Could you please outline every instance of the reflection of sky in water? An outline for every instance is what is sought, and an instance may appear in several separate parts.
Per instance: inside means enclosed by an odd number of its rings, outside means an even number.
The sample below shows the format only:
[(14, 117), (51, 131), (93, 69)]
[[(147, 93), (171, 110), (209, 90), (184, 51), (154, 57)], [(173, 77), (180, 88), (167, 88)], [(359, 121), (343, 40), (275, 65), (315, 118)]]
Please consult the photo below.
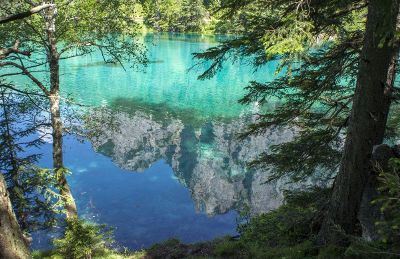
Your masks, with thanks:
[[(179, 183), (170, 166), (162, 160), (158, 161), (142, 173), (135, 173), (120, 169), (110, 161), (110, 159), (92, 151), (90, 143), (81, 143), (71, 138), (67, 138), (65, 142), (65, 163), (74, 173), (68, 178), (78, 205), (80, 214), (86, 218), (100, 223), (104, 223), (115, 228), (115, 238), (118, 244), (133, 249), (141, 248), (166, 239), (175, 237), (187, 242), (192, 242), (211, 239), (223, 235), (231, 235), (235, 234), (236, 213), (231, 212), (221, 215), (210, 217), (203, 213), (196, 212), (189, 190)], [(42, 247), (47, 245), (44, 237), (34, 236), (34, 247)], [(50, 165), (50, 146), (46, 146), (42, 165)]]
[[(120, 245), (138, 249), (169, 238), (176, 237), (186, 242), (200, 241), (235, 233), (237, 214), (234, 210), (247, 203), (258, 212), (277, 206), (273, 198), (269, 204), (264, 198), (276, 194), (275, 187), (261, 184), (266, 180), (263, 172), (248, 171), (245, 167), (245, 162), (267, 146), (264, 138), (251, 139), (244, 145), (233, 140), (234, 130), (241, 128), (244, 124), (227, 126), (215, 121), (223, 118), (225, 122), (238, 117), (244, 110), (255, 108), (241, 106), (237, 102), (244, 94), (243, 88), (252, 80), (266, 81), (272, 78), (275, 63), (254, 72), (250, 66), (227, 63), (223, 70), (210, 80), (198, 81), (197, 76), (206, 66), (187, 72), (194, 63), (191, 54), (215, 46), (216, 42), (194, 36), (179, 35), (177, 38), (155, 40), (155, 45), (147, 42), (151, 62), (144, 72), (123, 69), (114, 65), (104, 65), (99, 54), (63, 61), (61, 68), (63, 74), (61, 81), (63, 93), (72, 94), (75, 100), (87, 105), (109, 107), (133, 115), (140, 111), (152, 118), (139, 117), (135, 120), (117, 118), (126, 123), (122, 128), (126, 132), (119, 133), (107, 128), (105, 123), (102, 138), (93, 143), (97, 151), (109, 156), (109, 158), (94, 152), (89, 143), (81, 143), (70, 138), (65, 139), (65, 165), (74, 173), (69, 178), (81, 215), (115, 228), (115, 238)], [(42, 166), (50, 166), (50, 146), (46, 145)], [(34, 235), (34, 247), (44, 246), (44, 242)], [(16, 80), (20, 84), (27, 83), (26, 79)], [(169, 122), (171, 117), (177, 120), (173, 123)]]

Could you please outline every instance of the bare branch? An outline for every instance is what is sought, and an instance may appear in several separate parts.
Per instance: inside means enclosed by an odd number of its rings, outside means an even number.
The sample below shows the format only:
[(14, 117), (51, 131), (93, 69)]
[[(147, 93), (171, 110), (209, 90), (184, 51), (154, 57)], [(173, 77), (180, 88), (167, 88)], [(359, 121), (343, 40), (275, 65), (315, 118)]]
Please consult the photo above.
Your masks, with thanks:
[(55, 5), (53, 4), (42, 4), (42, 5), (34, 7), (28, 11), (20, 13), (15, 14), (7, 17), (0, 18), (0, 24), (2, 24), (17, 20), (26, 18), (47, 8), (52, 7)]
[(14, 62), (2, 62), (4, 63), (0, 63), (0, 67), (2, 67), (11, 66), (19, 69), (20, 70), (34, 82), (43, 92), (46, 96), (50, 96), (51, 95), (48, 89), (34, 76), (22, 65), (20, 65)]
[(34, 95), (35, 96), (46, 97), (45, 95), (34, 92), (33, 92), (22, 90), (19, 89), (10, 84), (0, 84), (0, 88), (6, 88), (21, 94), (28, 96)]
[(32, 54), (28, 51), (20, 51), (19, 48), (20, 42), (21, 41), (17, 40), (12, 48), (0, 48), (0, 60), (7, 58), (8, 55), (13, 54), (19, 54), (24, 55), (29, 57)]

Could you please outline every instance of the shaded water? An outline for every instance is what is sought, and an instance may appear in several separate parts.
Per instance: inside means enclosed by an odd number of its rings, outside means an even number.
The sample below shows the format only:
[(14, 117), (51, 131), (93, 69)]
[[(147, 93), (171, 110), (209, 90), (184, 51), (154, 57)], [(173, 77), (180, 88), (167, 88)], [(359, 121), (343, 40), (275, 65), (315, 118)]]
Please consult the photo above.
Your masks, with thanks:
[[(118, 244), (135, 250), (169, 238), (178, 238), (186, 242), (194, 242), (236, 233), (237, 211), (247, 207), (252, 214), (264, 212), (277, 207), (282, 199), (277, 184), (265, 184), (267, 172), (248, 169), (246, 164), (270, 146), (291, 137), (291, 132), (266, 132), (263, 136), (250, 137), (243, 141), (237, 140), (237, 135), (252, 119), (249, 113), (254, 112), (257, 106), (245, 107), (236, 103), (244, 94), (243, 88), (252, 80), (266, 81), (271, 79), (274, 71), (274, 63), (255, 72), (244, 60), (232, 65), (228, 64), (213, 79), (202, 81), (196, 79), (204, 67), (188, 71), (194, 64), (191, 53), (204, 50), (215, 45), (215, 40), (194, 35), (167, 36), (169, 37), (146, 37), (145, 41), (148, 48), (151, 61), (145, 71), (124, 70), (120, 67), (103, 63), (100, 54), (66, 60), (62, 65), (62, 77), (61, 82), (64, 95), (70, 95), (78, 102), (91, 106), (94, 110), (86, 126), (96, 133), (83, 144), (71, 137), (65, 139), (65, 164), (73, 172), (69, 179), (81, 215), (99, 223), (104, 223), (115, 228), (115, 238)], [(50, 144), (43, 147), (44, 155), (41, 166), (50, 166)], [(35, 236), (35, 247), (46, 247), (46, 239), (41, 236)]]

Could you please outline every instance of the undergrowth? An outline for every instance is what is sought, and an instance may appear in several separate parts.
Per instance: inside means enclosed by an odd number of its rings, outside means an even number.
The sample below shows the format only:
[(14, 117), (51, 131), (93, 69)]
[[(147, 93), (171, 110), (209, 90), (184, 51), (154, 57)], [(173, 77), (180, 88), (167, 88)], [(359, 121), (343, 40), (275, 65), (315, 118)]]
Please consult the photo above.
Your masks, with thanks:
[(198, 244), (183, 244), (178, 240), (173, 239), (153, 246), (146, 250), (133, 253), (117, 253), (109, 248), (110, 238), (110, 233), (104, 226), (94, 225), (78, 219), (68, 223), (64, 237), (54, 241), (55, 249), (50, 252), (35, 252), (33, 258), (75, 258), (101, 258), (108, 259), (131, 258), (135, 259), (142, 258), (292, 258), (356, 258), (365, 259), (400, 258), (400, 159), (392, 159), (390, 163), (391, 168), (390, 172), (382, 172), (379, 176), (379, 196), (373, 203), (378, 204), (381, 209), (381, 215), (375, 224), (381, 239), (370, 242), (366, 241), (359, 237), (345, 237), (352, 241), (348, 247), (332, 246), (317, 246), (315, 241), (322, 219), (322, 212), (330, 198), (330, 190), (318, 188), (305, 192), (285, 192), (285, 204), (275, 210), (255, 217), (238, 226), (239, 240), (228, 237)]

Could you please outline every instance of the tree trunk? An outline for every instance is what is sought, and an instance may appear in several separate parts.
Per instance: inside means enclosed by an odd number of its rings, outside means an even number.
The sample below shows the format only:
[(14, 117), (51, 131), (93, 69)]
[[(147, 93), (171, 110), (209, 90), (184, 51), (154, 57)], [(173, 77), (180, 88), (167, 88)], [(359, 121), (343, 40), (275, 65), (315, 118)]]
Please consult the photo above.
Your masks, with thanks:
[(53, 138), (53, 165), (58, 181), (61, 196), (65, 204), (66, 216), (69, 219), (77, 216), (77, 208), (65, 175), (65, 170), (63, 162), (63, 142), (62, 144), (63, 137), (62, 133), (63, 127), (60, 112), (60, 94), (59, 87), (60, 89), (59, 78), (59, 54), (57, 50), (57, 40), (55, 32), (55, 19), (57, 12), (56, 6), (52, 6), (46, 10), (46, 30), (49, 44), (48, 49), (48, 55), (50, 71), (50, 95), (49, 97), (50, 101), (51, 121), (53, 132), (52, 134)]
[(366, 29), (363, 49), (361, 55), (358, 75), (352, 110), (341, 165), (333, 187), (333, 193), (328, 211), (319, 234), (318, 243), (340, 243), (343, 239), (343, 234), (351, 235), (360, 234), (360, 226), (357, 218), (364, 188), (372, 171), (371, 155), (374, 146), (382, 143), (384, 136), (391, 100), (391, 94), (395, 72), (394, 71), (397, 49), (395, 42), (396, 25), (399, 8), (399, 0), (369, 0)]
[(27, 241), (24, 236), (21, 230), (14, 213), (12, 207), (9, 197), (7, 189), (6, 184), (1, 173), (0, 176), (0, 258), (5, 259), (22, 259), (31, 258), (29, 249)]

